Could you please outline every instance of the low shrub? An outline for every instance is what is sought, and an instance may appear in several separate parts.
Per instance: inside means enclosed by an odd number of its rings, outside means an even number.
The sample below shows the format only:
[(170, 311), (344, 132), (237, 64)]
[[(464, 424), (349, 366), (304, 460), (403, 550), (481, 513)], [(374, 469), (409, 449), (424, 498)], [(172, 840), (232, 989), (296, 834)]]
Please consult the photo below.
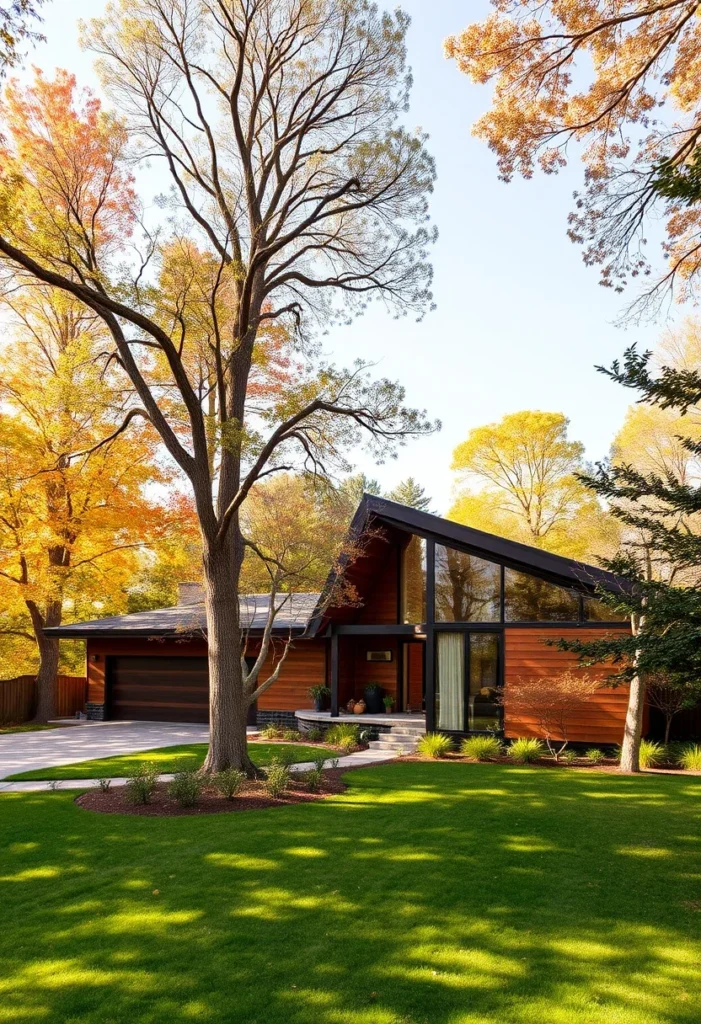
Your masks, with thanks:
[(182, 807), (194, 807), (198, 803), (205, 781), (203, 777), (195, 770), (186, 770), (176, 774), (168, 786), (168, 795)]
[(476, 736), (462, 740), (461, 753), (465, 756), (473, 760), (480, 761), (488, 761), (493, 760), (499, 757), (502, 751), (502, 745), (497, 737), (490, 736)]
[(571, 749), (566, 749), (560, 756), (560, 760), (566, 764), (571, 765), (575, 764), (578, 759), (578, 755), (576, 751)]
[(324, 769), (326, 762), (326, 754), (321, 754), (313, 759), (314, 766), (316, 770), (321, 771)]
[(126, 783), (126, 797), (129, 802), (138, 805), (149, 804), (154, 792), (158, 776), (157, 768), (152, 764), (146, 763), (139, 767)]
[(283, 795), (289, 787), (291, 779), (289, 766), (279, 759), (275, 758), (270, 763), (267, 768), (267, 776), (265, 780), (265, 788), (268, 795), (274, 798), (278, 798)]
[(343, 752), (347, 754), (355, 751), (358, 745), (358, 741), (350, 736), (343, 737), (337, 744), (337, 745)]
[(586, 750), (585, 755), (586, 759), (593, 765), (598, 765), (602, 763), (604, 759), (604, 755), (601, 749), (597, 748), (590, 748)]
[(288, 729), (283, 731), (282, 737), (285, 742), (297, 742), (301, 740), (301, 736), (298, 730), (294, 729)]
[(422, 756), (437, 759), (445, 757), (453, 748), (453, 742), (451, 738), (441, 733), (426, 733), (419, 741), (417, 745), (417, 752)]
[(276, 726), (271, 724), (264, 727), (260, 732), (261, 737), (270, 740), (279, 739), (282, 735), (282, 730)]
[(305, 739), (306, 739), (310, 742), (319, 742), (323, 737), (323, 731), (317, 727), (313, 727), (308, 729), (305, 735)]
[(99, 789), (102, 793), (106, 793), (110, 789), (111, 783), (111, 778), (99, 778), (97, 781)]
[(246, 778), (245, 773), (239, 769), (233, 768), (228, 768), (216, 774), (213, 779), (213, 784), (219, 793), (227, 799), (231, 800), (239, 793)]
[(348, 723), (340, 723), (329, 728), (325, 738), (328, 743), (333, 746), (341, 746), (342, 740), (352, 739), (353, 745), (357, 745), (359, 738), (359, 726)]
[(689, 745), (680, 753), (677, 759), (677, 763), (685, 770), (690, 771), (701, 771), (701, 745)]
[(533, 738), (522, 738), (514, 741), (508, 749), (508, 755), (514, 762), (524, 764), (533, 762), (544, 756), (546, 748), (540, 740)]
[(642, 768), (648, 768), (655, 767), (665, 760), (665, 747), (660, 743), (646, 740), (642, 740), (640, 745), (639, 756), (639, 763)]
[(307, 771), (304, 776), (304, 781), (307, 788), (310, 792), (317, 792), (321, 789), (323, 782), (323, 770), (316, 767)]
[(283, 764), (289, 766), (298, 762), (300, 758), (299, 752), (294, 749), (284, 749), (279, 752), (276, 758), (278, 760)]

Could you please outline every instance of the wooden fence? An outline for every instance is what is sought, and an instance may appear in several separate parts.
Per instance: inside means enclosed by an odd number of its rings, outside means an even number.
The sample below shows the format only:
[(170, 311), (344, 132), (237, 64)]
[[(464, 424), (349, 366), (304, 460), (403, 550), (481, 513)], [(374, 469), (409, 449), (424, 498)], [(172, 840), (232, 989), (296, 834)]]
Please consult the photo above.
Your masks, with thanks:
[[(28, 675), (9, 680), (0, 681), (0, 723), (21, 723), (30, 720), (34, 713), (36, 697), (36, 677)], [(57, 717), (73, 717), (77, 711), (84, 710), (87, 694), (87, 678), (59, 675), (57, 679)]]

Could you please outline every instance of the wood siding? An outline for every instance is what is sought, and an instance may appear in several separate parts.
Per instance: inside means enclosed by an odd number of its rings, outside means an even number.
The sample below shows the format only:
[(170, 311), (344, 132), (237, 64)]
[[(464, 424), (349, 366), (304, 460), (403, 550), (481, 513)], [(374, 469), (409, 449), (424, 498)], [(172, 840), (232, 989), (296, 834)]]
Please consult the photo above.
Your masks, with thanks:
[[(308, 692), (309, 687), (325, 681), (326, 641), (322, 638), (294, 642), (288, 653), (278, 679), (259, 699), (258, 706), (261, 710), (294, 710), (313, 707)], [(154, 640), (142, 639), (94, 639), (88, 642), (88, 700), (97, 703), (105, 703), (106, 695), (105, 679), (107, 659), (112, 657), (167, 658), (187, 657), (194, 658), (207, 656), (207, 645), (203, 639)], [(270, 653), (262, 670), (265, 676), (270, 672), (274, 657)], [(281, 652), (281, 646), (278, 642), (275, 654), (275, 661)], [(172, 703), (179, 704), (174, 695)], [(256, 654), (253, 646), (250, 654)]]
[[(31, 719), (34, 715), (36, 700), (36, 676), (28, 675), (9, 680), (0, 681), (0, 724), (11, 723), (22, 723)], [(77, 711), (83, 711), (85, 707), (87, 688), (86, 678), (63, 675), (58, 675), (57, 680), (56, 709), (57, 717), (73, 717)]]
[[(518, 717), (509, 713), (508, 697), (509, 687), (518, 685), (518, 680), (528, 678), (552, 678), (566, 670), (579, 670), (577, 655), (546, 646), (543, 641), (560, 637), (571, 639), (584, 636), (588, 639), (600, 638), (615, 631), (606, 628), (581, 630), (567, 629), (512, 628), (506, 627), (504, 631), (504, 685), (505, 689), (504, 732), (507, 738), (541, 736), (533, 719), (523, 716)], [(573, 742), (616, 744), (622, 741), (628, 698), (628, 687), (624, 685), (615, 688), (604, 687), (594, 695), (569, 729), (569, 739)], [(612, 665), (597, 665), (582, 671), (603, 680), (618, 670)]]
[(399, 547), (395, 544), (384, 543), (384, 557), (375, 559), (372, 566), (372, 573), (369, 577), (362, 595), (364, 602), (355, 619), (358, 624), (371, 624), (375, 625), (396, 624), (399, 620)]

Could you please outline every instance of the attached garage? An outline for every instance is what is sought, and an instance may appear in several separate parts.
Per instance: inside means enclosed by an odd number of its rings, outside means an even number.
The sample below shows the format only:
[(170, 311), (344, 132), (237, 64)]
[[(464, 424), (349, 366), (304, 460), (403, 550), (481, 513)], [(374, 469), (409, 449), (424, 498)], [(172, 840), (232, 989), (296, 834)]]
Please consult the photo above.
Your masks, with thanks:
[(109, 680), (107, 718), (114, 720), (139, 720), (208, 723), (208, 666), (206, 657), (176, 656), (114, 656), (109, 659), (107, 670)]

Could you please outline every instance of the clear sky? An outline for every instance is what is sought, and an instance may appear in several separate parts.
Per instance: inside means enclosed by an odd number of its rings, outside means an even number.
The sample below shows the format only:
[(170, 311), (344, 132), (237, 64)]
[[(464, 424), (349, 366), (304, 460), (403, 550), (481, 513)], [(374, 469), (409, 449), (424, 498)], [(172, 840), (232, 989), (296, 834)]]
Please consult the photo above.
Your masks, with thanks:
[[(582, 185), (582, 167), (577, 160), (559, 176), (503, 184), (497, 180), (494, 157), (484, 144), (471, 137), (471, 125), (489, 104), (489, 91), (474, 85), (443, 57), (442, 41), (488, 11), (488, 0), (403, 0), (401, 6), (413, 17), (408, 42), (414, 85), (410, 122), (428, 132), (438, 174), (431, 212), (440, 234), (433, 255), (436, 310), (418, 324), (408, 318), (397, 322), (378, 310), (365, 315), (351, 327), (337, 329), (325, 347), (346, 365), (358, 357), (378, 362), (378, 372), (404, 382), (409, 401), (444, 421), (440, 434), (408, 445), (397, 461), (378, 468), (360, 459), (358, 465), (388, 488), (407, 475), (415, 476), (433, 497), (436, 512), (447, 511), (451, 492), (450, 453), (472, 427), (499, 419), (508, 412), (529, 408), (564, 412), (571, 420), (570, 436), (585, 443), (589, 460), (604, 458), (631, 396), (595, 372), (595, 364), (608, 364), (632, 341), (652, 348), (664, 326), (659, 323), (624, 330), (614, 325), (626, 300), (599, 286), (597, 271), (583, 267), (580, 249), (567, 239), (566, 229), (573, 191)], [(29, 58), (48, 72), (58, 65), (74, 70), (79, 80), (96, 86), (89, 55), (79, 51), (77, 21), (100, 13), (102, 0), (54, 0), (46, 5), (44, 31), (48, 39)]]

